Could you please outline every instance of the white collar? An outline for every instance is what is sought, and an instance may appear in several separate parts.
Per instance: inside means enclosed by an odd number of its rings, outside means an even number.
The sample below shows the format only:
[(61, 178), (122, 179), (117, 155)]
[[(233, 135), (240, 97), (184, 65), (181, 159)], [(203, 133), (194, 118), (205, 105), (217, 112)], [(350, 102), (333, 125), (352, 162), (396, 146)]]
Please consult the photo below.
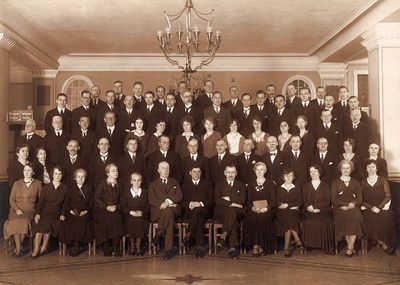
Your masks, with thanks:
[(189, 104), (191, 105), (185, 105), (186, 110), (187, 109), (190, 109), (192, 107), (192, 103)]
[(192, 159), (192, 157), (196, 160), (197, 160), (198, 154), (199, 153), (191, 154), (190, 152), (190, 156)]
[(87, 133), (88, 129), (85, 130), (81, 128), (81, 132), (83, 133)]
[(152, 105), (146, 105), (146, 108), (151, 110), (154, 106), (154, 102)]
[(220, 159), (223, 159), (226, 153), (226, 150), (224, 153), (218, 154), (216, 154), (220, 157), (222, 158)]
[(103, 157), (107, 157), (108, 156), (108, 152), (104, 154), (100, 152), (100, 156)]
[(296, 150), (291, 149), (293, 150), (291, 150), (294, 156), (296, 151), (298, 156), (300, 155), (300, 149)]
[(168, 151), (166, 151), (160, 150), (161, 153), (166, 156)]
[(201, 179), (195, 180), (192, 179), (192, 183), (195, 184), (195, 183), (199, 184), (200, 180)]
[(167, 110), (172, 111), (173, 111), (174, 107), (175, 106), (169, 107), (167, 105)]
[(131, 109), (129, 109), (125, 108), (128, 113), (131, 112), (133, 112), (133, 108)]
[(249, 107), (245, 108), (247, 107), (243, 107), (243, 110), (246, 111), (250, 111), (250, 105)]
[(131, 153), (133, 152), (128, 151), (129, 156), (130, 154), (131, 160), (134, 155), (136, 158), (136, 153)]
[(236, 104), (238, 100), (239, 99), (231, 99), (231, 102), (232, 104)]
[(34, 132), (30, 132), (32, 133), (26, 133), (27, 136), (32, 136), (36, 133)]
[(115, 125), (111, 126), (107, 126), (107, 129), (111, 129), (113, 132), (115, 128)]
[(289, 188), (286, 188), (286, 184), (284, 183), (280, 186), (283, 188), (288, 191), (289, 191), (294, 188), (295, 188), (295, 185), (293, 183), (289, 186), (287, 187)]
[(283, 113), (283, 112), (285, 109), (285, 107), (284, 107), (280, 109), (277, 109), (277, 111)]
[(76, 154), (73, 156), (69, 155), (70, 159), (76, 159), (77, 158), (77, 154)]
[(57, 131), (55, 130), (54, 129), (56, 136), (58, 132), (61, 136), (63, 132), (63, 130), (61, 129)]
[(140, 197), (142, 192), (142, 191), (141, 187), (136, 193), (133, 189), (133, 187), (131, 187), (130, 190), (131, 193), (133, 198), (137, 197), (135, 196)]
[(319, 151), (320, 156), (323, 154), (325, 157), (327, 153), (327, 150), (324, 152)]
[(64, 108), (57, 107), (58, 112), (61, 113), (62, 110), (64, 113), (66, 108), (64, 106)]
[(232, 181), (226, 180), (229, 185), (232, 183), (232, 186), (234, 184), (235, 180)]
[[(186, 135), (184, 131), (182, 134), (183, 137), (186, 137)], [(190, 136), (194, 136), (193, 132), (190, 132)]]

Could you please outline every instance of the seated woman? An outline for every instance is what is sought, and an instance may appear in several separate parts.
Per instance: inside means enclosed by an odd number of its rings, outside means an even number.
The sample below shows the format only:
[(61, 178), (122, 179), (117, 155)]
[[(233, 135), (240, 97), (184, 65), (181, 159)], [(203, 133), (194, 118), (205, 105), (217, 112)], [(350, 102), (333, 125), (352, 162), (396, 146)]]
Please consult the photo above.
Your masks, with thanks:
[(213, 156), (218, 154), (217, 153), (215, 146), (217, 141), (222, 138), (221, 134), (217, 131), (214, 131), (216, 124), (216, 123), (213, 117), (208, 117), (204, 119), (203, 124), (204, 127), (206, 132), (205, 134), (201, 136), (201, 141), (203, 153), (203, 155), (209, 159)]
[(364, 223), (363, 227), (364, 231), (364, 239), (368, 246), (368, 240), (371, 239), (376, 241), (381, 245), (383, 250), (389, 255), (393, 256), (397, 254), (392, 247), (394, 232), (393, 214), (390, 208), (391, 195), (388, 182), (385, 177), (376, 175), (379, 169), (378, 168), (376, 160), (369, 160), (366, 164), (366, 168), (368, 176), (362, 180), (361, 185), (363, 197), (363, 205), (361, 208), (364, 219)]
[(280, 151), (288, 153), (290, 152), (291, 148), (289, 144), (289, 141), (292, 135), (293, 134), (289, 133), (290, 126), (289, 126), (288, 122), (284, 121), (283, 120), (280, 124), (280, 130), (281, 132), (278, 137), (279, 149)]
[(102, 245), (103, 252), (105, 256), (121, 256), (121, 252), (119, 247), (120, 239), (124, 233), (123, 228), (123, 224), (121, 212), (119, 206), (121, 191), (118, 184), (118, 167), (112, 163), (107, 165), (105, 169), (107, 177), (106, 179), (99, 183), (95, 190), (93, 215), (94, 225), (94, 237), (97, 243), (98, 244)]
[[(388, 169), (386, 160), (384, 158), (380, 157), (380, 147), (378, 143), (373, 142), (369, 144), (368, 150), (369, 154), (369, 158), (365, 159), (363, 162), (363, 171), (367, 170), (366, 169), (366, 165), (369, 160), (375, 160), (376, 162), (377, 168), (378, 170), (377, 174), (378, 176), (382, 176), (388, 179)], [(364, 172), (364, 177), (368, 176), (368, 172)]]
[(91, 212), (93, 205), (93, 190), (91, 185), (84, 183), (86, 182), (87, 174), (86, 170), (79, 168), (74, 173), (74, 177), (76, 184), (69, 187), (65, 199), (64, 206), (66, 215), (66, 219), (63, 224), (65, 229), (61, 233), (60, 240), (65, 243), (70, 243), (72, 246), (70, 252), (71, 257), (79, 255), (80, 243), (89, 243), (92, 239), (92, 232), (90, 223), (91, 219)]
[(259, 116), (255, 116), (252, 120), (254, 131), (249, 137), (250, 138), (254, 141), (255, 146), (254, 151), (256, 155), (261, 156), (262, 156), (267, 153), (268, 149), (266, 145), (267, 138), (269, 137), (269, 134), (263, 131), (262, 130), (262, 120)]
[(10, 209), (8, 217), (4, 224), (4, 238), (8, 239), (13, 235), (15, 242), (15, 248), (14, 253), (17, 258), (22, 256), (21, 246), (25, 238), (31, 232), (31, 222), (33, 219), (37, 204), (42, 188), (41, 182), (33, 178), (33, 166), (31, 163), (27, 163), (24, 167), (23, 172), (24, 178), (16, 181), (13, 186), (9, 200), (10, 205)]
[(257, 162), (254, 166), (255, 178), (251, 179), (247, 187), (247, 212), (244, 221), (244, 227), (246, 246), (253, 247), (253, 257), (259, 257), (268, 254), (274, 253), (277, 249), (276, 233), (275, 226), (273, 222), (273, 211), (275, 204), (275, 187), (272, 181), (265, 178), (265, 174), (267, 171), (267, 166), (262, 162)]
[(17, 146), (16, 151), (17, 160), (11, 160), (10, 164), (7, 170), (8, 178), (9, 189), (11, 190), (15, 181), (19, 180), (25, 177), (23, 173), (24, 167), (28, 162), (29, 153), (29, 149), (28, 145), (20, 145), (22, 146)]
[(146, 156), (150, 155), (153, 152), (159, 150), (159, 146), (158, 143), (159, 137), (163, 135), (165, 133), (166, 127), (166, 123), (164, 119), (161, 119), (157, 121), (155, 128), (156, 129), (154, 133), (149, 137), (146, 154)]
[(141, 117), (139, 117), (135, 119), (134, 123), (135, 129), (131, 132), (128, 133), (125, 139), (124, 147), (125, 146), (126, 146), (129, 139), (129, 138), (134, 137), (138, 139), (139, 144), (138, 151), (144, 155), (147, 153), (147, 149), (148, 145), (149, 137), (144, 130), (144, 119)]
[(301, 147), (303, 151), (307, 153), (311, 156), (314, 154), (315, 150), (316, 143), (315, 142), (315, 136), (309, 131), (306, 128), (308, 124), (308, 120), (306, 116), (300, 115), (298, 117), (297, 115), (296, 125), (298, 128), (298, 135), (301, 137), (302, 143)]
[(294, 171), (290, 169), (285, 169), (283, 172), (284, 183), (276, 189), (276, 222), (278, 235), (283, 236), (285, 241), (284, 248), (284, 257), (290, 257), (292, 253), (290, 245), (292, 235), (298, 248), (303, 255), (304, 248), (299, 236), (300, 230), (300, 208), (302, 203), (301, 190), (293, 184), (294, 176)]
[(334, 229), (332, 219), (330, 200), (330, 188), (328, 184), (320, 180), (322, 169), (319, 165), (312, 165), (309, 170), (311, 181), (302, 186), (303, 207), (305, 212), (303, 216), (302, 229), (302, 238), (305, 248), (321, 248), (327, 254), (334, 254)]
[[(58, 238), (61, 223), (65, 220), (63, 205), (67, 190), (67, 186), (61, 182), (63, 173), (59, 166), (55, 166), (50, 172), (50, 176), (52, 177), (52, 182), (44, 186), (37, 205), (35, 219), (34, 217), (35, 222), (33, 226), (33, 232), (35, 233), (34, 248), (32, 255), (32, 258), (36, 258), (43, 254), (47, 251), (50, 235)], [(43, 244), (41, 244), (43, 238)]]
[(132, 173), (130, 181), (131, 183), (131, 187), (125, 190), (122, 195), (120, 204), (124, 217), (125, 234), (129, 235), (130, 241), (131, 255), (135, 255), (140, 256), (144, 254), (144, 251), (142, 247), (142, 240), (148, 235), (149, 221), (149, 213), (148, 194), (147, 190), (141, 187), (142, 179), (142, 175), (138, 173)]
[(243, 153), (243, 143), (244, 137), (237, 131), (240, 127), (239, 121), (235, 119), (234, 119), (230, 122), (229, 126), (230, 128), (230, 132), (226, 135), (224, 137), (228, 144), (228, 149), (231, 154), (236, 155)]
[(352, 257), (356, 252), (354, 245), (357, 237), (361, 237), (363, 233), (362, 230), (363, 218), (361, 214), (360, 207), (362, 203), (362, 191), (359, 182), (355, 179), (351, 177), (351, 173), (354, 168), (352, 161), (342, 160), (339, 164), (339, 170), (341, 173), (341, 177), (333, 181), (331, 185), (331, 196), (333, 207), (333, 214), (335, 229), (335, 240), (338, 241), (344, 236), (346, 240), (347, 244), (346, 257)]
[(50, 183), (51, 181), (49, 173), (50, 169), (53, 167), (52, 163), (47, 160), (47, 152), (44, 147), (39, 147), (36, 151), (36, 159), (33, 161), (34, 165), (35, 178), (41, 181), (42, 185), (46, 185)]
[(340, 154), (338, 160), (339, 161), (345, 160), (352, 161), (353, 165), (354, 165), (354, 169), (351, 174), (351, 176), (359, 181), (363, 178), (362, 160), (361, 159), (358, 155), (354, 153), (355, 142), (354, 139), (350, 138), (346, 138), (343, 143), (343, 145), (344, 153)]
[(175, 144), (174, 151), (178, 153), (181, 158), (183, 158), (189, 155), (189, 152), (187, 147), (188, 143), (191, 138), (195, 138), (199, 140), (200, 142), (200, 137), (196, 134), (194, 134), (192, 130), (195, 124), (194, 120), (191, 116), (187, 115), (188, 116), (184, 116), (181, 120), (181, 124), (183, 131), (183, 133), (177, 136), (175, 140)]

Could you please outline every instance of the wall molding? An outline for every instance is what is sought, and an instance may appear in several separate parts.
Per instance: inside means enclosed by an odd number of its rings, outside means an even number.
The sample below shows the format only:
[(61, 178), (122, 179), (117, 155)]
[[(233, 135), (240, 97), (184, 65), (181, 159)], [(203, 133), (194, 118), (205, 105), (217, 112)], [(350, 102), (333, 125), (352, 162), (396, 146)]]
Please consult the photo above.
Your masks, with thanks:
[(4, 33), (0, 33), (0, 47), (5, 49), (5, 50), (9, 51), (16, 45), (16, 41), (8, 35)]
[(43, 70), (31, 70), (32, 76), (34, 78), (55, 78), (57, 75), (59, 71), (60, 70), (45, 69)]
[(348, 71), (347, 69), (349, 64), (343, 63), (342, 63), (320, 62), (318, 71), (320, 75), (321, 79), (331, 79), (344, 78)]
[(369, 52), (381, 46), (390, 47), (396, 47), (400, 46), (400, 23), (379, 23), (374, 27), (369, 30), (362, 35), (362, 38), (365, 40), (361, 43)]
[[(58, 61), (60, 65), (59, 71), (164, 71), (168, 72), (181, 71), (175, 66), (171, 66), (166, 60), (162, 54), (158, 54), (72, 54), (60, 57)], [(218, 54), (210, 65), (200, 70), (203, 71), (317, 71), (319, 62), (317, 56), (276, 56), (261, 54)], [(205, 58), (201, 56), (194, 57), (192, 67)], [(179, 61), (184, 58), (176, 57)]]

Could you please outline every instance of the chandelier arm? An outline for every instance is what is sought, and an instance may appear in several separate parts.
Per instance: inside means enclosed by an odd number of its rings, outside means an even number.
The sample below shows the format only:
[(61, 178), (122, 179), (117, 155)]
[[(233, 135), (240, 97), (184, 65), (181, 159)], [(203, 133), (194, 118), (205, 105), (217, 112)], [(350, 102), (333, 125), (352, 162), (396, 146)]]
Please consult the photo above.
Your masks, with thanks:
[(206, 13), (201, 12), (194, 7), (192, 9), (197, 13), (195, 14), (200, 14), (204, 16), (209, 15), (213, 15), (211, 14), (215, 11), (214, 10), (213, 8), (210, 12)]
[(170, 21), (174, 21), (182, 15), (182, 14), (186, 9), (186, 7), (184, 8), (176, 14), (167, 14), (165, 10), (164, 13), (167, 17), (173, 17), (176, 18)]
[[(194, 9), (195, 14), (202, 20), (206, 22), (213, 22), (209, 20), (211, 20), (212, 13), (211, 15), (210, 13), (210, 17), (209, 19), (204, 18), (201, 14), (199, 14), (197, 10)], [(203, 14), (205, 15), (209, 15), (209, 14)]]

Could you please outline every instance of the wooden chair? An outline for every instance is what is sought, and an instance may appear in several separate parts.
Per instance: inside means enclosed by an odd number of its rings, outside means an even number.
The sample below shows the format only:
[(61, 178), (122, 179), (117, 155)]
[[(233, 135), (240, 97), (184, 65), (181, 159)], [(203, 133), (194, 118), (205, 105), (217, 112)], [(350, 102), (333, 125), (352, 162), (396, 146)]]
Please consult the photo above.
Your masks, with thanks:
[[(67, 247), (65, 243), (63, 243), (59, 242), (59, 255), (66, 255), (66, 249)], [(90, 256), (92, 253), (92, 244), (90, 241), (88, 244), (88, 255)], [(95, 252), (95, 248), (94, 250), (93, 248), (94, 252), (93, 254), (97, 254)]]
[[(160, 248), (158, 243), (157, 248), (153, 246), (152, 245), (152, 241), (155, 236), (157, 232), (158, 227), (158, 223), (150, 223), (149, 228), (148, 243), (149, 241), (149, 254), (157, 254), (157, 250), (161, 249)], [(181, 246), (182, 240), (182, 228), (177, 222), (178, 233), (175, 233), (175, 237), (176, 235), (178, 236), (179, 244), (179, 253), (181, 256), (182, 252), (182, 248)]]
[[(204, 234), (208, 239), (209, 249), (209, 254), (213, 253), (212, 252), (212, 241), (213, 229), (213, 225), (212, 221), (208, 221), (204, 224), (204, 228), (208, 231)], [(182, 231), (182, 240), (181, 238), (182, 242), (184, 238), (185, 237), (187, 232), (188, 224), (187, 222), (181, 222), (183, 223), (178, 223), (178, 228), (180, 227), (182, 228), (181, 233)], [(186, 254), (186, 248), (184, 244), (182, 244), (182, 250), (183, 254)]]
[[(27, 237), (29, 241), (29, 255), (31, 255), (33, 250), (33, 238), (32, 233), (29, 233), (27, 236)], [(9, 239), (5, 239), (6, 246), (5, 255), (8, 256), (8, 254), (9, 254), (11, 250), (10, 250), (12, 242), (11, 244), (11, 238)]]
[[(217, 251), (217, 242), (218, 238), (222, 236), (222, 230), (223, 226), (221, 222), (217, 220), (215, 220), (213, 224), (213, 228), (214, 248), (214, 252), (216, 255)], [(242, 254), (246, 254), (247, 252), (246, 248), (244, 245), (244, 240), (243, 225), (243, 221), (238, 221), (239, 235), (239, 246)], [(221, 233), (219, 233), (219, 231), (221, 228)]]

